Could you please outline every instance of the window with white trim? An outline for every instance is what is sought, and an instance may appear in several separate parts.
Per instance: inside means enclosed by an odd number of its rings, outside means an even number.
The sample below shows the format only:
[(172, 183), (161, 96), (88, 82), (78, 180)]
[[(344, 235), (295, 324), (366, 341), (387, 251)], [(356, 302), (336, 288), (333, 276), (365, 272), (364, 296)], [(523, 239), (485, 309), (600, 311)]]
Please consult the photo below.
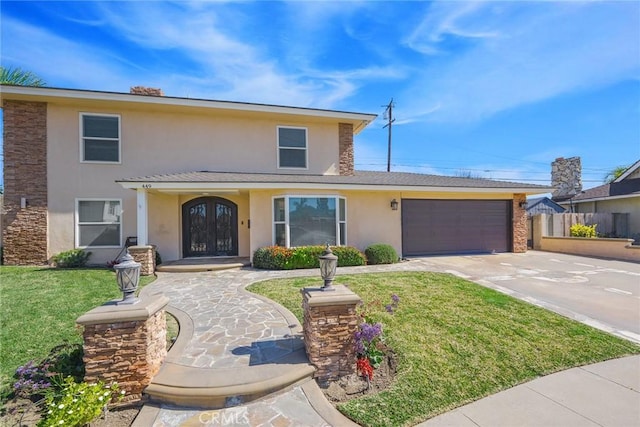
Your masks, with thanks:
[(346, 215), (346, 199), (335, 196), (284, 196), (273, 198), (273, 243), (278, 246), (293, 247), (311, 245), (323, 245), (327, 243), (331, 245), (346, 245), (347, 224)]
[(120, 163), (121, 159), (120, 116), (107, 114), (80, 113), (81, 157), (81, 162)]
[(121, 218), (121, 210), (122, 202), (118, 199), (76, 199), (76, 247), (82, 248), (87, 247), (122, 247)]
[(278, 168), (290, 168), (307, 169), (307, 128), (277, 126), (278, 148)]

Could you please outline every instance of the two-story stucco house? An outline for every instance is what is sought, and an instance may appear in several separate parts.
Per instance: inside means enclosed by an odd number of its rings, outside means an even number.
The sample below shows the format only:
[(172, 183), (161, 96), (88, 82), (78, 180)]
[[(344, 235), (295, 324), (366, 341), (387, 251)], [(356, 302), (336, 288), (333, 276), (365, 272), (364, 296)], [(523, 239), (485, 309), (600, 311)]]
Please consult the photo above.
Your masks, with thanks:
[(517, 183), (405, 173), (354, 171), (354, 137), (375, 118), (373, 114), (172, 97), (49, 88), (1, 86), (4, 121), (4, 155), (5, 213), (3, 222), (4, 254), (6, 264), (40, 264), (61, 251), (83, 247), (93, 252), (91, 263), (103, 263), (114, 259), (130, 236), (136, 236), (138, 247), (156, 247), (165, 261), (191, 257), (250, 256), (257, 248), (270, 245), (295, 246), (326, 243), (364, 248), (377, 241), (393, 245), (402, 256), (468, 252), (526, 251), (525, 195), (549, 192), (549, 187)]

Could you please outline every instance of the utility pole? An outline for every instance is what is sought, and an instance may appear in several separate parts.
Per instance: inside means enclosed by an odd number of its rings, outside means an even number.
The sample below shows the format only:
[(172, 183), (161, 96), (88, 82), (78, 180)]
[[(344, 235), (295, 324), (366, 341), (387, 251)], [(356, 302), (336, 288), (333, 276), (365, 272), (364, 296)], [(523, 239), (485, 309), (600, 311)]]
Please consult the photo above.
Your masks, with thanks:
[(386, 108), (383, 118), (387, 120), (387, 124), (383, 128), (388, 128), (388, 146), (387, 167), (387, 172), (390, 172), (391, 164), (391, 154), (392, 132), (392, 124), (395, 120), (393, 117), (393, 110), (394, 104), (393, 97), (387, 106), (386, 104)]

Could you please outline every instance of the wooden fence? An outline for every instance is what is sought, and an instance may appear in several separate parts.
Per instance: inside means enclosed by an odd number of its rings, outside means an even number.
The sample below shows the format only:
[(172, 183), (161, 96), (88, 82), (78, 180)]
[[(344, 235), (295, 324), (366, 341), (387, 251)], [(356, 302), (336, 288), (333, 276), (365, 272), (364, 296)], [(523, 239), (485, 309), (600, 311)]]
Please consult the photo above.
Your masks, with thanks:
[[(599, 237), (619, 237), (624, 238), (629, 237), (629, 214), (607, 213), (563, 213), (561, 214), (544, 214), (543, 220), (546, 221), (546, 236), (555, 237), (570, 237), (570, 227), (575, 224), (591, 225), (596, 224), (596, 231)], [(533, 238), (530, 226), (529, 233), (530, 238)]]

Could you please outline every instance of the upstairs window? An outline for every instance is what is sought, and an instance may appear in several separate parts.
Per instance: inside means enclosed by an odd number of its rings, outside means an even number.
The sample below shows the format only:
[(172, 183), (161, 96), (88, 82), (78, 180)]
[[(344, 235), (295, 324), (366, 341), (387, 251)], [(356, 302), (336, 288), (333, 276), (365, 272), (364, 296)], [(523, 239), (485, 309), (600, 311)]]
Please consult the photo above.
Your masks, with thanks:
[(288, 168), (307, 169), (307, 129), (294, 127), (277, 127), (278, 143), (278, 168)]
[(80, 122), (81, 132), (81, 162), (120, 163), (120, 116), (116, 115), (96, 114), (90, 114), (82, 113)]

